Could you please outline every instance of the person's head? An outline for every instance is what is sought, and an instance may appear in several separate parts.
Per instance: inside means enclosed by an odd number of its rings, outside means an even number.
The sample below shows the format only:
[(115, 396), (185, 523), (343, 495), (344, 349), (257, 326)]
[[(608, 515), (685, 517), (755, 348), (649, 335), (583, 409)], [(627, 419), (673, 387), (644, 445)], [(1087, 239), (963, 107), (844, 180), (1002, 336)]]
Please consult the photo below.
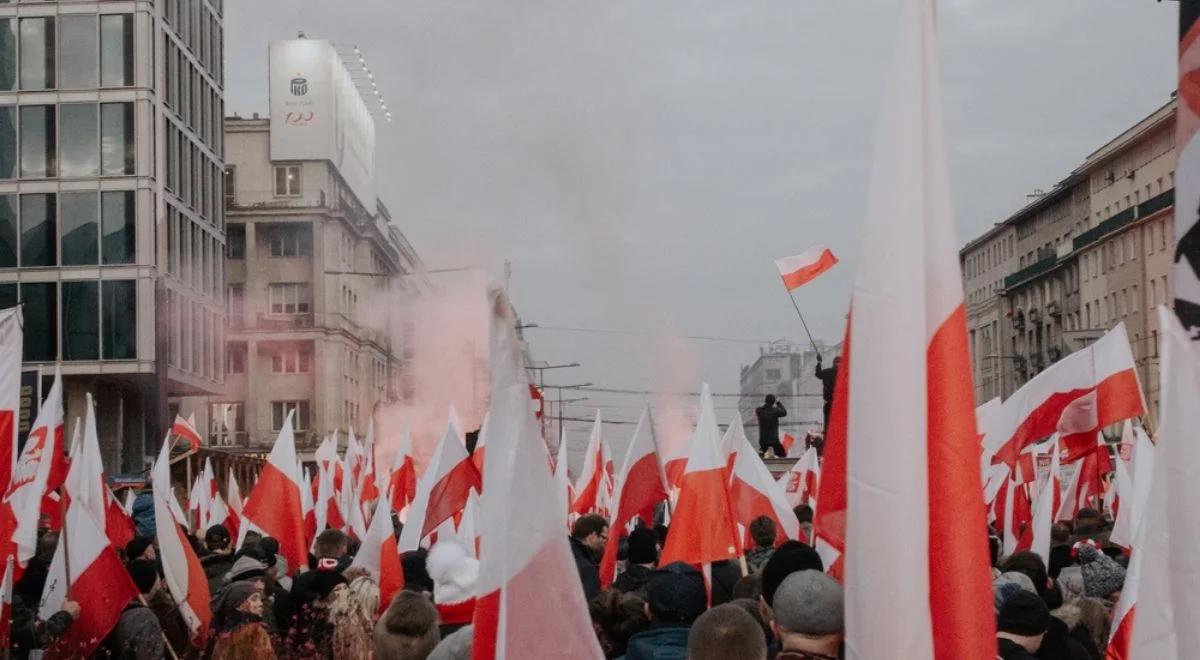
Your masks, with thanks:
[(270, 537), (264, 537), (259, 541), (258, 546), (266, 555), (271, 556), (279, 555), (280, 551), (280, 544), (277, 539)]
[(625, 654), (629, 639), (635, 634), (645, 629), (649, 624), (645, 601), (635, 595), (611, 589), (600, 593), (589, 602), (589, 611), (596, 634), (607, 657), (619, 657)]
[(51, 561), (56, 550), (59, 538), (59, 531), (45, 531), (38, 539), (36, 552), (36, 556), (40, 559), (47, 562)]
[(372, 621), (379, 610), (380, 591), (378, 584), (368, 574), (352, 578), (342, 591), (339, 599), (330, 608), (330, 620), (349, 619), (355, 616), (359, 617), (363, 620)]
[(342, 531), (335, 529), (326, 529), (317, 536), (314, 546), (314, 552), (318, 560), (323, 559), (338, 559), (347, 554), (349, 545), (347, 535)]
[(1123, 587), (1126, 573), (1126, 569), (1107, 556), (1093, 545), (1080, 542), (1076, 547), (1077, 556), (1081, 571), (1085, 595), (1089, 597), (1116, 600)]
[(427, 658), (440, 641), (437, 610), (425, 595), (411, 591), (401, 590), (393, 598), (387, 609), (374, 627), (374, 659), (379, 660), (402, 660)]
[(1088, 507), (1082, 507), (1076, 514), (1074, 521), (1074, 529), (1076, 535), (1092, 533), (1100, 530), (1103, 526), (1104, 520), (1102, 514), (1098, 510)]
[(773, 600), (771, 628), (781, 643), (782, 649), (836, 655), (844, 634), (844, 597), (842, 587), (836, 580), (819, 570), (808, 569), (792, 573), (779, 585)]
[(776, 591), (786, 578), (793, 573), (805, 570), (824, 571), (822, 559), (812, 547), (795, 541), (789, 541), (778, 547), (762, 569), (762, 597), (767, 606), (771, 606)]
[(263, 612), (263, 587), (260, 580), (243, 580), (230, 583), (214, 596), (214, 623), (225, 621), (239, 613), (245, 614), (255, 617), (261, 617)]
[(732, 658), (743, 660), (767, 660), (766, 641), (760, 626), (753, 616), (737, 605), (727, 603), (714, 607), (697, 618), (689, 633), (687, 652), (688, 660), (726, 660)]
[(126, 562), (143, 559), (153, 561), (156, 559), (156, 555), (152, 538), (141, 536), (136, 536), (125, 545)]
[(813, 523), (814, 512), (811, 506), (807, 504), (801, 504), (794, 507), (793, 511), (797, 518), (798, 522), (802, 524), (807, 523)]
[(609, 524), (605, 518), (598, 514), (587, 514), (580, 517), (573, 526), (571, 537), (595, 553), (602, 552), (607, 541)]
[(263, 537), (259, 532), (251, 531), (247, 531), (242, 540), (241, 547), (245, 548), (248, 547), (256, 547)]
[(406, 552), (401, 555), (401, 561), (405, 582), (404, 589), (419, 592), (432, 593), (434, 589), (434, 583), (428, 572), (427, 563), (428, 551), (422, 548), (412, 551)]
[(204, 545), (210, 553), (217, 554), (229, 554), (232, 550), (231, 537), (228, 530), (221, 524), (211, 525), (205, 532), (204, 539)]
[(1014, 594), (1005, 601), (997, 616), (997, 636), (1015, 642), (1032, 654), (1037, 651), (1050, 624), (1050, 613), (1042, 598), (1033, 593), (1023, 590)]
[(638, 528), (629, 533), (628, 540), (627, 561), (631, 564), (652, 566), (657, 563), (659, 550), (657, 537), (653, 531), (645, 528)]
[(762, 548), (774, 548), (777, 532), (774, 520), (767, 516), (760, 516), (751, 521), (749, 528), (750, 535), (757, 547)]
[(1071, 535), (1071, 528), (1064, 522), (1055, 522), (1051, 528), (1051, 541), (1053, 545), (1064, 545), (1068, 543)]
[(775, 395), (771, 394), (767, 394), (765, 397), (765, 406), (771, 406), (775, 405), (776, 401)]
[(739, 579), (732, 589), (731, 596), (734, 599), (750, 599), (757, 602), (762, 594), (762, 572), (752, 572)]
[(148, 559), (137, 559), (126, 564), (126, 568), (132, 580), (142, 595), (148, 600), (159, 590), (160, 584), (156, 562)]
[(1044, 597), (1051, 585), (1046, 566), (1040, 555), (1030, 551), (1022, 551), (1015, 553), (1004, 560), (999, 568), (1003, 572), (1016, 572), (1021, 573), (1029, 577), (1038, 595)]
[(651, 620), (663, 623), (689, 625), (706, 609), (708, 597), (703, 575), (691, 566), (678, 561), (657, 569), (648, 582), (646, 587), (647, 601), (647, 612)]
[(994, 608), (998, 613), (1008, 598), (1020, 591), (1025, 591), (1036, 594), (1036, 589), (1031, 579), (1023, 573), (1011, 571), (1000, 574), (994, 579), (992, 584), (993, 588)]

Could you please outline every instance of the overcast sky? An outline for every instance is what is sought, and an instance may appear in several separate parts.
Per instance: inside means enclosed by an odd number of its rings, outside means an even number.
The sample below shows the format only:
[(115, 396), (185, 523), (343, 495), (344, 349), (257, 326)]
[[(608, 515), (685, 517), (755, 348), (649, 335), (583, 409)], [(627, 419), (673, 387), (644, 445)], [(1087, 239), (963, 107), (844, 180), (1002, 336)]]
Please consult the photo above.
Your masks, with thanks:
[[(524, 320), (542, 325), (753, 339), (804, 338), (774, 269), (773, 260), (824, 243), (843, 261), (833, 272), (796, 294), (817, 339), (840, 340), (858, 248), (857, 237), (886, 61), (893, 46), (895, 0), (662, 1), (468, 0), (244, 0), (226, 3), (227, 113), (267, 111), (267, 43), (298, 32), (361, 48), (395, 117), (377, 128), (378, 193), (430, 268), (512, 263), (512, 296)], [(1174, 86), (1177, 6), (1147, 0), (943, 0), (940, 23), (949, 153), (960, 244), (1020, 207), (1035, 188), (1049, 188), (1103, 143), (1165, 102)], [(547, 375), (547, 382), (583, 382), (618, 388), (694, 388), (704, 378), (719, 392), (736, 392), (739, 367), (757, 356), (755, 344), (634, 337), (536, 329), (528, 331), (535, 357), (555, 363), (578, 361), (585, 366)], [(601, 404), (610, 418), (634, 418), (638, 398), (592, 395), (574, 414)]]

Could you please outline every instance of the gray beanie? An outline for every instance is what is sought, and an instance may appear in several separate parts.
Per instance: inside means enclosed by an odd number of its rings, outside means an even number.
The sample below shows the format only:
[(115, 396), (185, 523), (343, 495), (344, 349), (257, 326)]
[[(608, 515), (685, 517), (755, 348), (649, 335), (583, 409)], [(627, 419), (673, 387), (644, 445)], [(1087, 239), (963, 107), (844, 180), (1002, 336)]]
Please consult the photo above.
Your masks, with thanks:
[(472, 655), (473, 633), (473, 626), (467, 625), (443, 639), (428, 656), (426, 660), (470, 660)]
[(834, 579), (823, 572), (809, 569), (793, 573), (786, 578), (775, 592), (772, 608), (775, 620), (781, 629), (788, 632), (812, 635), (824, 635), (843, 632), (844, 626), (844, 600), (842, 586)]
[(1007, 600), (1020, 591), (1025, 591), (1037, 594), (1036, 588), (1032, 581), (1027, 575), (1014, 571), (1007, 571), (996, 578), (993, 582), (994, 610), (998, 613)]

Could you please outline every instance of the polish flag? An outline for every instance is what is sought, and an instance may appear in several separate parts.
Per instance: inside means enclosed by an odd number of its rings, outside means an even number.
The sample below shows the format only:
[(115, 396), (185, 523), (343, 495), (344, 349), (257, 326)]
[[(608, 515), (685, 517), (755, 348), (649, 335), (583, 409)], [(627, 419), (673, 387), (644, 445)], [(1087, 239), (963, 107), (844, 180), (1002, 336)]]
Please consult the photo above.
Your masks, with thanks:
[(194, 415), (185, 420), (182, 416), (177, 415), (172, 426), (171, 433), (176, 436), (185, 440), (188, 442), (191, 450), (196, 450), (200, 448), (201, 444), (201, 437), (195, 428), (194, 419)]
[(740, 413), (735, 413), (721, 438), (719, 446), (722, 454), (726, 457), (726, 463), (727, 475), (731, 475), (740, 449), (740, 437), (744, 437), (744, 430), (741, 419)]
[(1061, 479), (1060, 452), (1056, 437), (1048, 448), (1051, 454), (1051, 463), (1047, 478), (1039, 490), (1037, 500), (1033, 509), (1033, 519), (1032, 540), (1030, 546), (1030, 550), (1039, 555), (1048, 566), (1050, 560), (1051, 534), (1052, 523), (1060, 490)]
[(617, 482), (614, 497), (613, 515), (610, 521), (610, 530), (599, 569), (602, 588), (608, 588), (615, 578), (615, 571), (620, 538), (630, 521), (639, 516), (648, 524), (653, 524), (654, 507), (668, 498), (663, 474), (659, 461), (648, 409), (643, 411), (626, 454)]
[[(487, 440), (488, 424), (488, 420), (486, 412), (485, 412), (474, 450), (471, 455), (471, 459), (479, 473), (482, 475)], [(530, 385), (531, 392), (538, 393), (536, 387)]]
[(122, 548), (137, 535), (136, 526), (131, 517), (126, 511), (109, 488), (105, 487), (106, 494), (105, 525), (105, 531), (111, 543), (115, 547)]
[[(566, 521), (547, 462), (538, 424), (530, 410), (528, 389), (509, 299), (501, 289), (489, 290), (491, 318), (491, 398), (489, 422), (489, 447), (485, 457), (485, 493), (479, 518), (481, 537), (481, 561), (474, 618), (473, 660), (511, 660), (548, 657), (548, 646), (553, 645), (552, 657), (601, 660), (605, 657), (596, 639), (575, 562), (564, 530)], [(514, 512), (520, 512), (520, 525), (513, 524)]]
[(18, 429), (17, 418), (20, 401), (20, 386), (23, 338), (21, 313), (19, 307), (0, 310), (0, 491), (6, 491), (16, 466), (18, 455)]
[(331, 475), (334, 492), (340, 493), (342, 486), (342, 465), (337, 453), (337, 431), (331, 436), (327, 436), (318, 447), (314, 455), (317, 464), (330, 471)]
[(394, 595), (404, 587), (404, 577), (391, 518), (391, 512), (387, 500), (380, 500), (376, 506), (370, 526), (350, 567), (365, 569), (379, 586), (379, 609), (376, 616), (381, 616), (388, 608)]
[(402, 531), (399, 545), (402, 552), (417, 550), (422, 540), (430, 534), (443, 522), (460, 512), (465, 506), (471, 489), (481, 490), (480, 475), (471, 461), (455, 424), (451, 420), (433, 458), (418, 483), (408, 522)]
[[(307, 469), (301, 467), (302, 463), (297, 461), (297, 470), (302, 476), (303, 487), (300, 488), (301, 500), (301, 508), (304, 525), (304, 533), (306, 542), (314, 541), (317, 531), (313, 489), (308, 485), (313, 483)], [(211, 503), (209, 511), (216, 505)]]
[(208, 489), (201, 474), (197, 474), (189, 491), (187, 509), (189, 524), (189, 528), (200, 530), (206, 529), (206, 520), (208, 504)]
[(983, 429), (985, 447), (994, 452), (993, 462), (1012, 464), (1025, 447), (1058, 432), (1063, 447), (1069, 449), (1077, 443), (1090, 447), (1097, 431), (1105, 426), (1144, 414), (1146, 410), (1128, 338), (1122, 322), (1093, 344), (1071, 354), (1037, 375), (1001, 404), (987, 419), (987, 427)]
[[(1159, 431), (1144, 518), (1137, 528), (1129, 573), (1114, 615), (1113, 638), (1110, 643), (1109, 657), (1140, 659), (1176, 660), (1194, 657), (1200, 641), (1200, 589), (1195, 576), (1200, 575), (1200, 556), (1196, 552), (1200, 539), (1196, 505), (1200, 500), (1200, 447), (1193, 441), (1200, 422), (1196, 401), (1200, 401), (1200, 358), (1174, 315), (1166, 307), (1159, 307), (1159, 327), (1163, 337)], [(1129, 638), (1128, 655), (1113, 655), (1113, 646), (1119, 646), (1124, 637)]]
[(358, 441), (352, 425), (348, 431), (348, 438), (347, 447), (344, 456), (344, 468), (351, 477), (352, 484), (357, 484), (359, 479), (366, 453), (364, 448)]
[(1118, 480), (1121, 484), (1121, 501), (1109, 540), (1113, 543), (1131, 549), (1137, 536), (1137, 531), (1147, 514), (1146, 509), (1154, 472), (1156, 446), (1141, 429), (1135, 429), (1133, 435), (1137, 438), (1132, 460), (1128, 467), (1122, 459), (1117, 461)]
[(582, 515), (594, 512), (597, 508), (604, 477), (604, 445), (602, 437), (600, 410), (597, 410), (595, 420), (591, 431), (581, 474), (575, 485), (576, 496), (572, 504), (571, 513)]
[(790, 291), (794, 290), (806, 284), (822, 274), (839, 262), (829, 249), (822, 246), (815, 246), (798, 255), (782, 258), (775, 261), (785, 287)]
[(65, 456), (63, 452), (63, 418), (61, 374), (56, 367), (54, 381), (31, 429), (7, 490), (0, 505), (0, 556), (16, 555), (14, 579), (19, 580), (29, 560), (35, 554), (39, 521), (43, 498), (54, 485), (56, 471), (65, 470)]
[(1100, 501), (1102, 484), (1099, 468), (1099, 452), (1106, 452), (1103, 441), (1094, 436), (1093, 443), (1099, 443), (1098, 450), (1087, 454), (1083, 459), (1077, 462), (1077, 468), (1070, 484), (1065, 491), (1062, 503), (1055, 519), (1059, 521), (1072, 521), (1081, 508), (1093, 506)]
[(766, 516), (775, 522), (777, 531), (775, 544), (779, 545), (789, 540), (800, 540), (799, 522), (788, 502), (784, 488), (773, 479), (767, 467), (744, 433), (739, 417), (735, 417), (734, 423), (739, 450), (730, 481), (730, 498), (735, 519), (748, 531), (751, 523), (759, 517)]
[(400, 512), (410, 505), (415, 496), (416, 488), (416, 471), (412, 451), (411, 437), (407, 428), (403, 428), (400, 447), (393, 457), (392, 466), (389, 474), (388, 497), (393, 511)]
[(74, 447), (65, 484), (65, 489), (71, 501), (77, 503), (91, 516), (97, 527), (105, 531), (111, 545), (122, 549), (136, 533), (132, 521), (115, 500), (106, 484), (98, 442), (94, 405), (91, 395), (87, 394), (85, 398), (86, 409), (83, 424), (83, 435)]
[(170, 459), (170, 443), (165, 441), (151, 473), (151, 482), (154, 498), (154, 512), (157, 534), (159, 557), (162, 565), (163, 583), (178, 606), (178, 610), (188, 630), (190, 639), (195, 646), (202, 647), (212, 618), (210, 603), (211, 596), (205, 572), (189, 541), (178, 526), (174, 524), (167, 495), (171, 492)]
[(461, 518), (456, 527), (456, 537), (461, 545), (466, 549), (468, 556), (477, 560), (479, 556), (479, 539), (478, 530), (479, 500), (474, 490), (470, 492), (467, 504), (463, 510)]
[(791, 469), (780, 477), (780, 482), (784, 489), (788, 504), (792, 509), (802, 504), (807, 504), (816, 508), (820, 476), (820, 470), (819, 459), (815, 448), (810, 446)]
[(793, 447), (796, 445), (796, 439), (791, 433), (783, 433), (781, 439), (781, 444), (785, 451), (785, 456), (790, 457), (792, 456)]
[(907, 660), (989, 658), (996, 656), (995, 626), (983, 501), (979, 472), (980, 455), (960, 271), (943, 137), (934, 0), (901, 0), (895, 56), (883, 100), (858, 271), (852, 296), (849, 332), (853, 356), (843, 352), (839, 385), (847, 383), (843, 403), (846, 425), (840, 429), (845, 447), (845, 509), (839, 512), (825, 494), (834, 462), (827, 450), (820, 508), (845, 516), (844, 567), (846, 649), (850, 658), (903, 658)]
[(574, 499), (574, 488), (569, 475), (568, 446), (566, 433), (564, 428), (560, 433), (560, 441), (557, 451), (553, 474), (554, 480), (558, 487), (555, 492), (560, 493), (563, 499), (563, 510), (570, 514), (570, 509)]
[(3, 580), (0, 584), (0, 648), (11, 649), (11, 621), (13, 617), (12, 606), (12, 598), (14, 582), (13, 576), (14, 568), (14, 557), (10, 555), (5, 559), (5, 571)]
[[(89, 657), (117, 623), (125, 606), (140, 594), (119, 558), (90, 514), (80, 503), (72, 502), (67, 510), (62, 539), (50, 564), (39, 610), (39, 618), (45, 620), (60, 610), (68, 596), (80, 606), (80, 617), (74, 620), (64, 635), (45, 651), (47, 657)], [(64, 553), (70, 551), (69, 563)]]
[(344, 530), (346, 526), (346, 519), (341, 510), (341, 505), (333, 487), (333, 470), (318, 463), (318, 493), (314, 502), (315, 516), (315, 528), (318, 534), (326, 529), (335, 529)]
[(679, 495), (673, 511), (671, 529), (661, 555), (660, 566), (677, 561), (695, 565), (701, 565), (739, 557), (741, 553), (739, 533), (728, 486), (728, 473), (726, 459), (718, 450), (719, 438), (710, 387), (705, 383), (701, 390), (699, 418), (693, 436), (686, 469), (679, 482)]
[(1008, 555), (1028, 549), (1032, 539), (1027, 533), (1032, 523), (1032, 512), (1027, 490), (1017, 471), (1009, 482), (1003, 506), (1002, 520), (1003, 524), (1002, 532), (1003, 536), (1003, 554)]
[(240, 488), (232, 468), (229, 468), (228, 473), (227, 490), (228, 500), (227, 502), (230, 515), (227, 519), (225, 523), (226, 528), (230, 531), (231, 536), (235, 538), (238, 536), (243, 507), (243, 502), (240, 492)]
[(376, 501), (380, 495), (376, 481), (375, 466), (375, 438), (374, 423), (373, 419), (369, 421), (364, 448), (364, 456), (363, 469), (360, 475), (357, 486), (360, 500), (364, 505)]
[(278, 435), (267, 461), (263, 466), (254, 490), (257, 496), (252, 496), (244, 505), (243, 520), (263, 531), (265, 535), (275, 538), (280, 543), (280, 553), (287, 561), (289, 572), (295, 572), (298, 568), (307, 564), (307, 546), (305, 541), (301, 494), (301, 489), (306, 488), (296, 470), (297, 463), (292, 418), (295, 411), (290, 411)]
[(125, 498), (122, 505), (123, 509), (127, 515), (132, 515), (133, 507), (137, 494), (135, 488), (129, 487), (125, 492)]

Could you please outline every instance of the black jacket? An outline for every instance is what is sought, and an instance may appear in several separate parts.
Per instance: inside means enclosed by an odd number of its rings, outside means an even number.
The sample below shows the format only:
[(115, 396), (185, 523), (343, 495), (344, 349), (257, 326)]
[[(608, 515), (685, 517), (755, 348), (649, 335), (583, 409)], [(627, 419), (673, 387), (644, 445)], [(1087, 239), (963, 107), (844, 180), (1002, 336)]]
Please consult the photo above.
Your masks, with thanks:
[(640, 596), (644, 598), (646, 587), (650, 578), (655, 572), (655, 568), (635, 564), (631, 564), (626, 567), (624, 572), (617, 576), (613, 584), (613, 588), (626, 593), (632, 593)]
[(759, 432), (760, 438), (767, 438), (776, 439), (778, 436), (778, 431), (779, 419), (786, 416), (787, 412), (783, 405), (777, 401), (773, 406), (761, 406), (756, 408), (755, 412), (759, 427)]
[(592, 558), (592, 552), (579, 541), (573, 538), (569, 538), (571, 548), (587, 600), (590, 600), (601, 592), (600, 581), (597, 564)]
[(1008, 639), (998, 638), (998, 660), (1038, 660), (1037, 657), (1031, 654), (1018, 644)]
[(822, 381), (823, 389), (823, 398), (824, 402), (831, 402), (834, 394), (837, 372), (837, 367), (823, 368), (822, 364), (818, 362), (815, 369), (815, 376)]
[(68, 630), (74, 621), (73, 617), (65, 611), (59, 611), (43, 622), (37, 620), (37, 610), (27, 606), (25, 601), (19, 593), (13, 593), (12, 615), (10, 632), (13, 658), (22, 659), (28, 657), (30, 651), (44, 648), (52, 644)]

